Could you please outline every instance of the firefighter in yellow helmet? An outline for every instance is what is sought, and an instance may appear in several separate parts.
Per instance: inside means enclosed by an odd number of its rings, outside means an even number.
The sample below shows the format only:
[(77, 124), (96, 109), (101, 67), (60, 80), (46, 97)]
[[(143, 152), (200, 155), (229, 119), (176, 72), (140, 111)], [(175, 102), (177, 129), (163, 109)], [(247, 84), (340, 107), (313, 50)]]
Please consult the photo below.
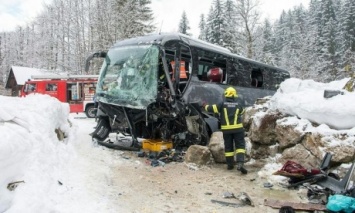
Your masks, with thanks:
[(244, 166), (245, 152), (245, 142), (244, 138), (245, 134), (242, 122), (242, 118), (241, 116), (245, 110), (244, 108), (237, 98), (238, 96), (237, 91), (232, 87), (228, 87), (224, 92), (224, 99), (223, 103), (211, 105), (205, 105), (205, 110), (211, 112), (220, 114), (221, 131), (222, 129), (223, 134), (227, 167), (228, 170), (233, 170), (235, 163), (234, 158), (236, 154), (237, 169), (243, 174), (247, 174), (247, 171)]

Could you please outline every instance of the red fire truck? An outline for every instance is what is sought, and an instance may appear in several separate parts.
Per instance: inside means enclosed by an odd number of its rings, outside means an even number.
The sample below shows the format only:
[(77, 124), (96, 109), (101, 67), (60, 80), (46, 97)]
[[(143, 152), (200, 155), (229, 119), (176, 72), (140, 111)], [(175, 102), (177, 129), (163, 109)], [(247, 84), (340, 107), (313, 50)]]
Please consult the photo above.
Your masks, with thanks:
[(35, 93), (46, 94), (56, 98), (60, 101), (68, 103), (70, 107), (70, 112), (77, 113), (81, 112), (85, 112), (88, 118), (94, 118), (96, 114), (96, 110), (94, 102), (94, 98), (98, 76), (99, 75), (70, 75), (66, 76), (54, 75), (45, 75), (41, 76), (31, 76), (32, 79), (27, 81), (24, 85), (21, 91), (21, 96), (23, 97), (29, 94)]

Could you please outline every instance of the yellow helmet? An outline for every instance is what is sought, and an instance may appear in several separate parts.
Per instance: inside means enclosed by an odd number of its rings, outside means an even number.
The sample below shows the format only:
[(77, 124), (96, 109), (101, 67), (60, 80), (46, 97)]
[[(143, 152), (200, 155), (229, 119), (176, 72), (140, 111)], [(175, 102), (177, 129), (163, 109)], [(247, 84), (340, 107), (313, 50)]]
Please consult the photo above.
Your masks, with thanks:
[(234, 97), (238, 97), (237, 91), (232, 87), (227, 87), (229, 88), (225, 89), (224, 95), (226, 96), (224, 97), (228, 97), (230, 98)]

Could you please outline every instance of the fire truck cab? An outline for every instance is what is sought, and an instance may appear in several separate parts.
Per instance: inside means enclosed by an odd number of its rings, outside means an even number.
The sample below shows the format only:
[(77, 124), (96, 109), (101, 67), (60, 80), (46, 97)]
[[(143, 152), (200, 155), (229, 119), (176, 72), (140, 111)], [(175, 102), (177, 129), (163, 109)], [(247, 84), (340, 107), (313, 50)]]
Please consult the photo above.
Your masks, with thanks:
[(44, 76), (31, 76), (32, 79), (27, 81), (24, 85), (21, 91), (21, 97), (25, 97), (27, 95), (35, 93), (44, 94), (57, 98), (60, 102), (68, 103), (70, 108), (70, 112), (73, 113), (85, 112), (86, 116), (93, 119), (96, 115), (96, 111), (94, 99), (98, 75), (82, 75), (60, 76), (55, 75), (53, 76), (46, 75)]

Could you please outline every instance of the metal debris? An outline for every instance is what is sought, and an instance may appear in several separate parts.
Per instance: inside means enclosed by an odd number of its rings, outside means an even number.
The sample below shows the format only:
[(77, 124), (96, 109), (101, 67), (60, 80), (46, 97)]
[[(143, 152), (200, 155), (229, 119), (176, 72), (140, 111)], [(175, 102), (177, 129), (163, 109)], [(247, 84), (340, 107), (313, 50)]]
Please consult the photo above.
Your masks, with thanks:
[(217, 203), (220, 204), (224, 206), (238, 207), (242, 207), (246, 205), (244, 204), (236, 203), (228, 202), (217, 200), (211, 199), (212, 204), (213, 203)]
[(17, 187), (19, 183), (26, 183), (23, 181), (14, 181), (16, 182), (12, 182), (7, 185), (7, 189), (11, 191), (14, 191)]
[(315, 210), (324, 211), (326, 210), (326, 206), (321, 204), (305, 203), (297, 202), (285, 201), (279, 200), (265, 199), (264, 201), (264, 205), (266, 206), (270, 206), (270, 207), (279, 209), (284, 206), (289, 206), (296, 210), (308, 210), (313, 211)]
[(237, 198), (244, 203), (244, 204), (249, 205), (254, 207), (254, 204), (252, 200), (249, 195), (245, 192), (241, 192), (238, 196)]
[(223, 198), (229, 198), (227, 199), (231, 198), (235, 198), (236, 199), (235, 195), (233, 193), (229, 192), (224, 192), (223, 194)]

